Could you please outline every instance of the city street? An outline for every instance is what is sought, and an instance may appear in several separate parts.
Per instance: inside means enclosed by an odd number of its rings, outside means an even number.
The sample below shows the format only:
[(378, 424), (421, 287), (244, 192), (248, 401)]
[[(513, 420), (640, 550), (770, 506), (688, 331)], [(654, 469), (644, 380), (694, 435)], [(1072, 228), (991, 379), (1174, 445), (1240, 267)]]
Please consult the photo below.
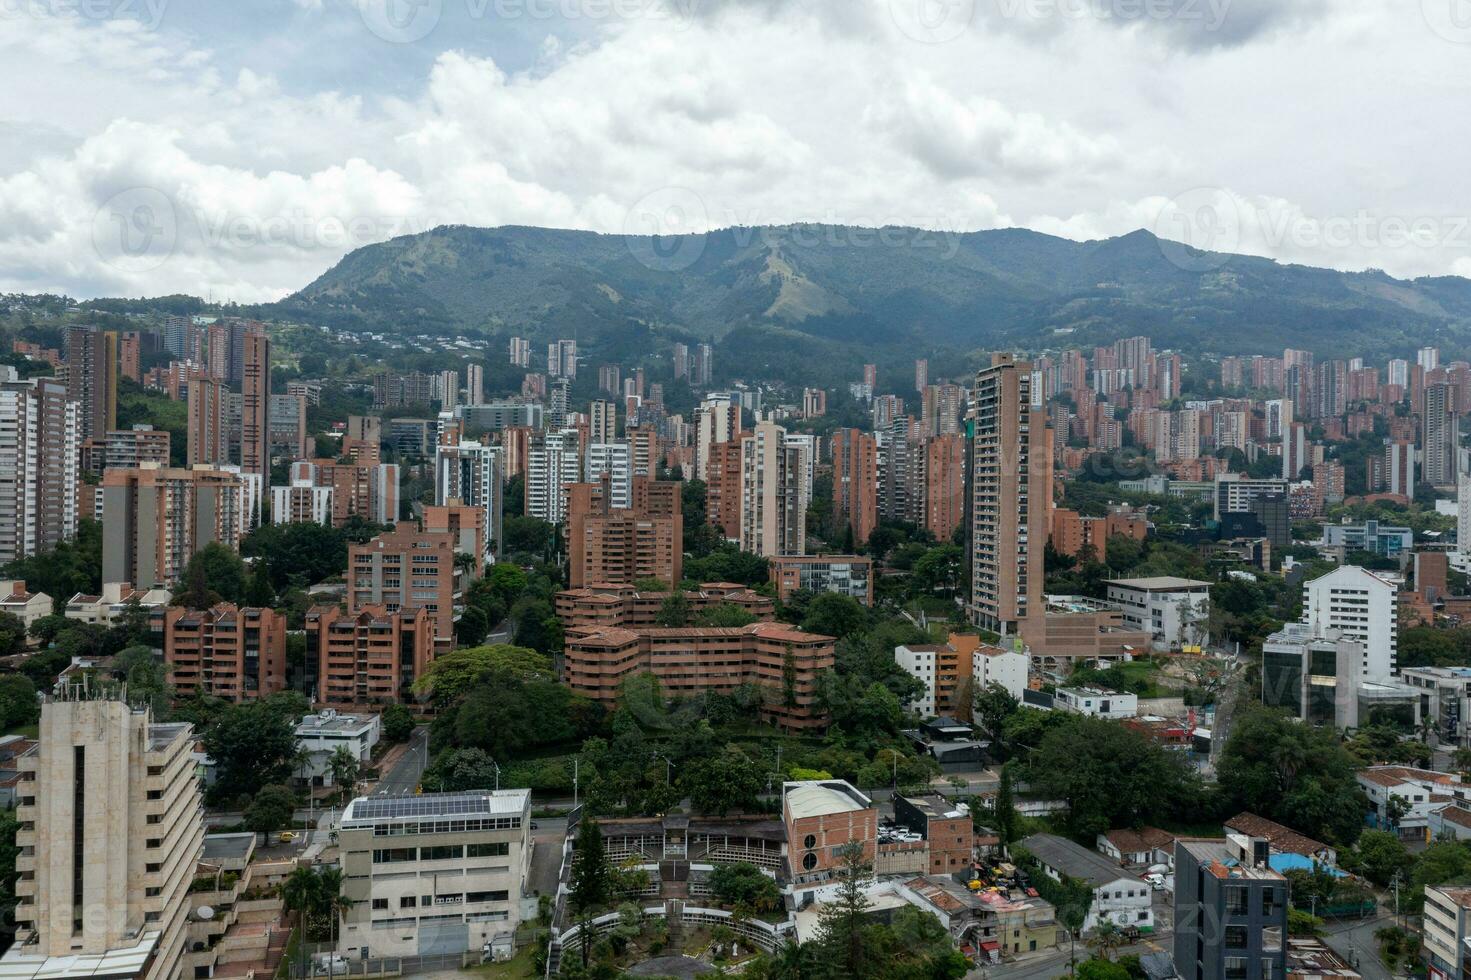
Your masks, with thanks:
[(410, 738), (405, 751), (396, 764), (384, 774), (372, 790), (373, 795), (397, 795), (412, 794), (418, 789), (423, 772), (427, 765), (429, 733), (427, 727), (418, 727)]
[(1394, 917), (1386, 913), (1369, 919), (1355, 920), (1329, 924), (1325, 930), (1325, 940), (1328, 946), (1350, 961), (1366, 980), (1392, 980), (1392, 975), (1379, 959), (1376, 942), (1373, 935), (1376, 930), (1393, 923)]

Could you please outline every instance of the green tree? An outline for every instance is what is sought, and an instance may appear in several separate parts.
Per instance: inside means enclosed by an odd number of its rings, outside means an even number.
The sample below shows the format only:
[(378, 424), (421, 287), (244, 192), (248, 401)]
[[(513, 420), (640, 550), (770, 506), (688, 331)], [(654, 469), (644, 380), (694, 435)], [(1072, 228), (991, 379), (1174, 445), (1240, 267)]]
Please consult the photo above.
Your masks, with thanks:
[(825, 592), (815, 596), (809, 605), (807, 614), (801, 625), (804, 631), (840, 639), (848, 637), (864, 629), (868, 621), (868, 612), (855, 598), (837, 593)]
[(40, 706), (37, 696), (36, 685), (24, 674), (0, 674), (0, 732), (8, 732), (20, 727), (34, 724), (39, 720)]
[(1002, 767), (999, 779), (998, 790), (993, 802), (993, 820), (997, 834), (1003, 846), (1008, 846), (1015, 838), (1018, 815), (1014, 804), (1012, 766), (1008, 764)]
[(250, 581), (245, 594), (245, 602), (247, 606), (261, 608), (272, 607), (276, 600), (276, 594), (271, 582), (268, 569), (265, 563), (257, 561), (251, 572)]
[(743, 904), (759, 912), (774, 911), (781, 903), (781, 891), (774, 880), (754, 865), (743, 862), (716, 865), (709, 877), (709, 885), (713, 894), (724, 904), (728, 906)]
[(222, 801), (252, 796), (268, 785), (285, 783), (292, 777), (299, 758), (294, 728), (300, 717), (290, 702), (272, 697), (257, 702), (229, 705), (203, 734), (202, 741), (207, 753), (216, 764), (217, 780), (211, 791), (212, 798)]
[(490, 629), (490, 625), (484, 612), (478, 607), (471, 605), (465, 608), (455, 626), (456, 642), (463, 647), (472, 647), (482, 643)]
[(15, 614), (8, 612), (0, 612), (0, 656), (11, 656), (24, 652), (26, 648), (27, 630), (24, 622)]
[(1132, 980), (1130, 973), (1125, 967), (1106, 958), (1091, 958), (1077, 965), (1075, 975), (1081, 980)]
[(256, 793), (244, 812), (244, 823), (247, 829), (256, 833), (269, 833), (290, 825), (296, 804), (295, 794), (285, 785), (265, 785)]
[(695, 625), (706, 627), (740, 628), (756, 622), (756, 617), (743, 607), (732, 603), (721, 603), (699, 613), (695, 618)]
[(656, 624), (661, 627), (668, 628), (682, 628), (689, 625), (690, 613), (690, 605), (687, 597), (683, 590), (676, 590), (664, 599), (656, 616)]
[(568, 908), (579, 924), (581, 954), (583, 965), (587, 964), (592, 938), (588, 931), (590, 921), (596, 911), (606, 905), (613, 898), (613, 870), (606, 856), (601, 831), (595, 820), (584, 818), (579, 828), (574, 851), (569, 883)]
[(1389, 885), (1397, 874), (1405, 874), (1414, 860), (1396, 835), (1388, 831), (1369, 829), (1361, 833), (1352, 851), (1345, 855), (1345, 865), (1381, 887)]
[(864, 856), (862, 845), (855, 841), (838, 847), (839, 864), (836, 870), (838, 891), (824, 906), (820, 913), (818, 943), (841, 976), (858, 980), (878, 976), (881, 965), (873, 960), (871, 939), (865, 928), (867, 915), (872, 906), (867, 896), (867, 888), (872, 879), (872, 871)]
[(728, 745), (719, 753), (692, 763), (681, 779), (681, 787), (689, 794), (692, 804), (701, 812), (718, 814), (722, 816), (735, 809), (753, 810), (764, 783), (762, 768), (735, 745)]
[(349, 798), (354, 794), (360, 771), (360, 762), (356, 755), (346, 746), (338, 746), (328, 759), (328, 768), (333, 784), (341, 788), (344, 798)]
[(193, 591), (196, 576), (201, 576), (207, 590), (218, 595), (223, 601), (239, 604), (244, 598), (246, 582), (245, 567), (240, 555), (230, 548), (218, 542), (210, 542), (192, 556), (186, 566), (183, 578)]
[(415, 693), (431, 697), (437, 705), (446, 705), (463, 697), (482, 676), (495, 671), (504, 672), (519, 678), (555, 677), (551, 660), (535, 650), (516, 645), (496, 644), (458, 649), (435, 659), (413, 685)]
[(414, 718), (408, 707), (402, 704), (394, 704), (387, 707), (382, 714), (381, 721), (384, 737), (391, 743), (401, 743), (407, 740), (411, 735), (415, 726)]

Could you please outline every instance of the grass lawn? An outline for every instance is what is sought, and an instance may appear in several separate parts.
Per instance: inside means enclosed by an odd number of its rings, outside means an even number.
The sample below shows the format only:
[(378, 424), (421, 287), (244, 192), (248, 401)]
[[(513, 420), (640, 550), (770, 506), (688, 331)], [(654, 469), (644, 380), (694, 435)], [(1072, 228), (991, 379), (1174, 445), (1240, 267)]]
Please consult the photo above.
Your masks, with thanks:
[(465, 975), (479, 977), (488, 980), (529, 980), (539, 975), (534, 969), (533, 963), (534, 945), (528, 945), (517, 953), (510, 961), (480, 965), (461, 971)]

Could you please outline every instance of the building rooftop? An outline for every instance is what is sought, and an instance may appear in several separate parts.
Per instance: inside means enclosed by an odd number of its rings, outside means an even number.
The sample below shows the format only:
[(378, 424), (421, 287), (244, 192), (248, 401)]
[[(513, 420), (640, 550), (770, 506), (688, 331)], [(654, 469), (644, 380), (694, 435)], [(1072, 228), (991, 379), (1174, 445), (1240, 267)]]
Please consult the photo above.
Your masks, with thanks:
[(408, 796), (380, 796), (355, 798), (349, 805), (343, 816), (342, 825), (345, 830), (355, 826), (368, 826), (385, 821), (430, 821), (448, 817), (514, 816), (522, 814), (529, 807), (530, 791), (526, 789), (454, 793), (437, 793)]
[(249, 856), (255, 845), (256, 837), (255, 833), (239, 833), (209, 834), (204, 837), (203, 858), (205, 862), (229, 859), (242, 860)]
[(1150, 591), (1193, 591), (1209, 588), (1211, 583), (1172, 576), (1157, 576), (1137, 578), (1108, 580), (1107, 584)]
[(1440, 785), (1451, 785), (1460, 781), (1450, 773), (1400, 766), (1378, 766), (1359, 772), (1359, 778), (1387, 788), (1407, 783), (1432, 783)]
[(847, 782), (840, 780), (789, 782), (783, 785), (784, 803), (792, 818), (797, 819), (866, 810), (873, 806), (872, 801)]
[(1239, 846), (1228, 840), (1192, 838), (1177, 840), (1177, 845), (1191, 853), (1206, 871), (1218, 878), (1227, 879), (1282, 880), (1283, 876), (1268, 864), (1257, 866), (1243, 861)]
[(1321, 852), (1329, 850), (1329, 846), (1276, 822), (1249, 812), (1244, 812), (1232, 818), (1224, 824), (1225, 828), (1251, 836), (1266, 839), (1274, 850), (1314, 857)]
[(928, 819), (958, 819), (962, 817), (969, 817), (969, 812), (958, 809), (938, 793), (923, 796), (905, 797), (905, 801)]
[(351, 714), (340, 714), (324, 712), (320, 714), (304, 715), (294, 731), (298, 737), (315, 733), (344, 733), (357, 731), (372, 726), (374, 716), (366, 716)]
[(1136, 876), (1123, 869), (1106, 857), (1059, 836), (1044, 833), (1033, 835), (1020, 842), (1020, 846), (1035, 856), (1045, 865), (1062, 874), (1088, 883), (1095, 888), (1119, 880), (1142, 883)]
[(36, 951), (26, 952), (30, 947), (23, 945), (12, 946), (0, 959), (0, 980), (61, 980), (67, 978), (96, 978), (108, 980), (122, 980), (141, 975), (151, 958), (161, 935), (156, 929), (142, 934), (134, 945), (112, 949), (100, 954), (82, 954), (50, 957)]

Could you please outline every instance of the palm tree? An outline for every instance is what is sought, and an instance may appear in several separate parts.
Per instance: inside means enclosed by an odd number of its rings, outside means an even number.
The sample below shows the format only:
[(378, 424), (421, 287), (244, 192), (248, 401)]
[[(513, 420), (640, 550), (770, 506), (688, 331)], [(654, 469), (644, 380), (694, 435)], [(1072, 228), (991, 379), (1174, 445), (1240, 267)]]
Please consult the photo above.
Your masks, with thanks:
[(1096, 950), (1102, 958), (1112, 961), (1114, 957), (1114, 952), (1125, 944), (1125, 939), (1121, 931), (1112, 921), (1101, 919), (1093, 935), (1088, 941), (1087, 945)]
[(304, 971), (308, 932), (308, 924), (311, 913), (319, 906), (322, 893), (322, 880), (312, 867), (298, 865), (281, 884), (281, 896), (286, 909), (297, 912), (297, 926), (300, 932), (298, 946), (303, 956), (302, 966)]
[(345, 877), (339, 867), (323, 869), (318, 875), (322, 910), (331, 916), (331, 938), (335, 950), (338, 923), (345, 914), (356, 903), (341, 892)]
[(328, 759), (328, 769), (335, 784), (341, 787), (344, 800), (351, 799), (360, 773), (360, 762), (356, 755), (345, 746), (339, 746)]

